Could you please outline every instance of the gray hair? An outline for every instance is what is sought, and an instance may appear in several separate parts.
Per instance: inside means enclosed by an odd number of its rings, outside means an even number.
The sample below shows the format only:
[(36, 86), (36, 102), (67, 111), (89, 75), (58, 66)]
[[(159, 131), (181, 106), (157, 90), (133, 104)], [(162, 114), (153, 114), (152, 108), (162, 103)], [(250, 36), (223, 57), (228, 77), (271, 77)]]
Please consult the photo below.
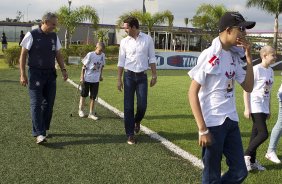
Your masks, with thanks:
[(54, 13), (48, 12), (44, 14), (42, 18), (42, 23), (46, 23), (45, 22), (50, 20), (54, 18), (58, 18), (56, 14)]

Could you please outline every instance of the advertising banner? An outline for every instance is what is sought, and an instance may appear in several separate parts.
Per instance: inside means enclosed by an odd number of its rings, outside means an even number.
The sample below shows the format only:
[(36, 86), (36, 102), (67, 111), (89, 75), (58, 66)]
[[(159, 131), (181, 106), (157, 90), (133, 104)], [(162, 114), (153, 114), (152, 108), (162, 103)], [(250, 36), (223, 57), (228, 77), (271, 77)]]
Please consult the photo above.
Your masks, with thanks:
[(190, 69), (194, 67), (197, 63), (198, 56), (200, 55), (200, 52), (156, 52), (157, 68), (158, 69)]

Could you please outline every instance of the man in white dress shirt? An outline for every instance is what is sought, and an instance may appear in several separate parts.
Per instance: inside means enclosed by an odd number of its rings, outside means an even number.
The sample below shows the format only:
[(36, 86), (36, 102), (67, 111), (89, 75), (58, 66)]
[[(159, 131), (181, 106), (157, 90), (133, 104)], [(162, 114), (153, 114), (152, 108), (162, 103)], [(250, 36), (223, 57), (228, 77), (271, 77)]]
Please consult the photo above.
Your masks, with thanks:
[[(147, 103), (148, 83), (147, 74), (146, 72), (150, 65), (152, 74), (152, 78), (150, 84), (151, 87), (155, 85), (157, 81), (156, 66), (156, 61), (153, 41), (151, 37), (139, 31), (139, 23), (137, 19), (133, 17), (129, 17), (124, 20), (124, 26), (125, 31), (128, 35), (127, 37), (121, 40), (119, 53), (118, 66), (118, 78), (117, 87), (120, 92), (124, 87), (124, 118), (125, 128), (126, 134), (128, 138), (127, 143), (131, 145), (136, 143), (134, 135), (134, 130), (137, 134), (140, 130), (140, 123), (144, 116), (146, 111)], [(137, 108), (135, 116), (134, 114), (134, 100), (135, 92), (137, 97)], [(123, 82), (122, 79), (122, 74), (124, 73)]]

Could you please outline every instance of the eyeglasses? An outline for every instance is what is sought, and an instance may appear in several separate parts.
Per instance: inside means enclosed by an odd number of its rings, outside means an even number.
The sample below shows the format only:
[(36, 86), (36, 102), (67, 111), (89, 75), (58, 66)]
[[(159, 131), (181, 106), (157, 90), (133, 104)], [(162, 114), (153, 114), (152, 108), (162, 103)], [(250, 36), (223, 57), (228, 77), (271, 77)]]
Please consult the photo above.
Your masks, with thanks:
[(241, 31), (239, 32), (243, 32), (247, 29), (245, 27), (239, 26), (241, 27), (237, 26), (233, 26), (232, 28), (237, 28)]

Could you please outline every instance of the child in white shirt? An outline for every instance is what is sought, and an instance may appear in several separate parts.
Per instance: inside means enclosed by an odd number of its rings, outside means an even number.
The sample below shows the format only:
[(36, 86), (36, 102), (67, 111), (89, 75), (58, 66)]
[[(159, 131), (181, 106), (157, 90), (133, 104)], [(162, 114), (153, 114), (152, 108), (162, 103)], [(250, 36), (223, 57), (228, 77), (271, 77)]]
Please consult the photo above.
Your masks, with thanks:
[[(211, 46), (202, 52), (198, 59), (197, 64), (188, 74), (192, 79), (188, 94), (190, 105), (198, 127), (199, 133), (199, 144), (202, 148), (202, 153), (204, 168), (202, 176), (202, 184), (219, 183), (242, 183), (248, 173), (245, 165), (243, 149), (240, 132), (238, 124), (238, 116), (235, 103), (235, 80), (239, 83), (244, 90), (251, 92), (253, 88), (253, 70), (251, 54), (250, 50), (251, 46), (249, 42), (245, 39), (246, 29), (250, 29), (255, 26), (255, 22), (246, 21), (240, 13), (236, 12), (226, 12), (221, 18), (219, 22), (219, 37), (214, 39)], [(223, 153), (226, 158), (226, 162), (229, 168), (228, 171), (221, 175), (221, 162)], [(240, 65), (242, 58), (246, 58), (247, 68), (245, 72)]]
[(272, 68), (269, 66), (275, 62), (276, 58), (275, 50), (270, 46), (264, 46), (260, 51), (260, 55), (262, 62), (253, 67), (254, 75), (254, 87), (252, 92), (250, 93), (244, 91), (244, 101), (245, 107), (244, 116), (249, 119), (251, 116), (253, 123), (252, 132), (250, 140), (249, 145), (245, 152), (245, 160), (246, 166), (248, 171), (254, 170), (258, 170), (262, 171), (266, 169), (256, 160), (256, 153), (258, 148), (268, 137), (268, 132), (266, 122), (267, 119), (269, 119), (271, 113), (270, 110), (270, 101), (272, 85), (274, 81), (274, 76)]
[(103, 80), (102, 74), (103, 68), (105, 64), (105, 55), (103, 52), (104, 48), (104, 44), (102, 42), (98, 42), (96, 46), (96, 47), (95, 51), (89, 52), (82, 61), (83, 65), (80, 78), (81, 86), (82, 87), (80, 100), (79, 105), (79, 109), (78, 113), (80, 117), (85, 117), (84, 109), (85, 99), (88, 95), (90, 90), (90, 108), (88, 118), (95, 120), (99, 119), (98, 118), (93, 111), (95, 104), (95, 100), (97, 96), (99, 87), (99, 81)]

